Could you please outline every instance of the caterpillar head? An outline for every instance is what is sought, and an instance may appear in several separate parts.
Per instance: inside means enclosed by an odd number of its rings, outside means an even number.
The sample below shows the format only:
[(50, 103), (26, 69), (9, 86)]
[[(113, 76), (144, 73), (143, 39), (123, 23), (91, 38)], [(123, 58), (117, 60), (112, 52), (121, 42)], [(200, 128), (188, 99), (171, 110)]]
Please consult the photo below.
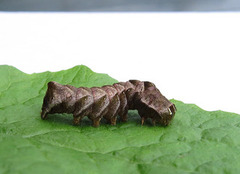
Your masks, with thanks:
[(145, 89), (142, 93), (140, 99), (140, 115), (144, 116), (145, 117), (149, 117), (156, 121), (158, 123), (159, 123), (164, 126), (167, 126), (170, 122), (174, 116), (176, 112), (176, 108), (174, 104), (171, 102), (164, 96), (161, 93), (156, 87), (153, 83), (148, 82), (144, 82)]
[(48, 113), (55, 113), (55, 111), (61, 111), (61, 105), (63, 102), (65, 94), (63, 87), (64, 86), (56, 82), (51, 81), (51, 82), (48, 83), (48, 88), (45, 96), (43, 102), (41, 116), (42, 119), (46, 119)]

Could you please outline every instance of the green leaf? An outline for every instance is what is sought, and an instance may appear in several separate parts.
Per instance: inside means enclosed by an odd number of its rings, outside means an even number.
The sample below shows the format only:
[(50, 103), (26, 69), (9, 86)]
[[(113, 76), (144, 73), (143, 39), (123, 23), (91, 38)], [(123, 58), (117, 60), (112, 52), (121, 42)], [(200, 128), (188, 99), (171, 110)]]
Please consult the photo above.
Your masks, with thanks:
[(41, 106), (48, 82), (53, 80), (63, 84), (70, 84), (77, 87), (82, 86), (90, 87), (116, 83), (116, 80), (105, 74), (101, 74), (95, 73), (85, 66), (77, 66), (71, 69), (58, 72), (47, 72), (29, 75), (22, 72), (13, 67), (0, 65), (0, 173), (21, 173), (25, 174), (40, 173), (69, 173), (73, 174), (77, 173), (129, 173), (133, 174), (158, 173), (240, 173), (240, 116), (236, 114), (219, 111), (209, 112), (205, 111), (194, 105), (181, 102), (176, 100), (171, 100), (175, 104), (178, 110), (172, 123), (167, 127), (153, 127), (149, 121), (143, 126), (140, 125), (140, 118), (135, 111), (129, 112), (129, 121), (126, 123), (117, 122), (117, 126), (110, 126), (103, 121), (99, 128), (93, 128), (89, 120), (85, 118), (81, 126), (72, 126), (72, 115), (64, 114), (58, 114), (50, 115), (48, 120), (41, 120), (40, 116)]

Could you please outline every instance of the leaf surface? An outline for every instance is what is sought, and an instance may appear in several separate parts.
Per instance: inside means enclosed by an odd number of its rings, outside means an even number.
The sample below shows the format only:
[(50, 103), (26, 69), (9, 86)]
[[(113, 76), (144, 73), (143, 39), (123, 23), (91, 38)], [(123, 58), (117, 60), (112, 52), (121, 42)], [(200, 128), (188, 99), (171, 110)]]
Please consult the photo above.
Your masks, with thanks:
[(149, 121), (143, 126), (140, 125), (140, 118), (135, 111), (129, 111), (129, 119), (127, 123), (122, 123), (118, 121), (117, 126), (110, 126), (103, 121), (99, 128), (93, 128), (90, 121), (85, 117), (81, 126), (72, 126), (72, 115), (68, 114), (59, 114), (49, 115), (49, 119), (45, 120), (41, 120), (40, 116), (42, 101), (49, 81), (56, 81), (62, 84), (69, 84), (77, 87), (82, 86), (90, 87), (95, 86), (100, 86), (117, 82), (116, 80), (105, 74), (95, 73), (85, 66), (77, 66), (68, 70), (56, 72), (47, 72), (29, 75), (22, 72), (11, 66), (0, 66), (0, 169), (0, 173), (22, 173), (26, 174), (39, 173), (114, 173), (138, 174), (153, 173), (235, 173), (240, 173), (240, 116), (236, 114), (219, 111), (209, 112), (205, 111), (193, 104), (184, 104), (182, 101), (172, 100), (178, 110), (171, 124), (167, 127), (153, 127)]

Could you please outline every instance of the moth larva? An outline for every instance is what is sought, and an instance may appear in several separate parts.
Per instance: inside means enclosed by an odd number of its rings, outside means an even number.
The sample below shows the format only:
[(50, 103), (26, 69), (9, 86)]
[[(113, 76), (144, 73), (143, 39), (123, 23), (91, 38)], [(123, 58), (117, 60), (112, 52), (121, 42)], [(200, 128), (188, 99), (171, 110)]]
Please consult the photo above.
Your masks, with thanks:
[(93, 127), (98, 127), (102, 118), (104, 118), (112, 125), (116, 125), (117, 116), (118, 114), (123, 122), (127, 121), (127, 116), (128, 110), (138, 110), (138, 112), (141, 117), (142, 126), (147, 118), (151, 118), (154, 126), (157, 122), (164, 126), (167, 126), (174, 116), (176, 111), (176, 106), (163, 96), (153, 83), (145, 81), (144, 82), (136, 80), (128, 80), (130, 81), (116, 83), (112, 85), (107, 85), (100, 87), (94, 87), (90, 88), (82, 87), (78, 88), (68, 85), (63, 85), (52, 81), (48, 83), (48, 88), (45, 96), (43, 102), (41, 116), (42, 119), (46, 119), (48, 114), (59, 113), (72, 113), (74, 118), (73, 122), (75, 125), (79, 124), (83, 117), (86, 116), (93, 121)]

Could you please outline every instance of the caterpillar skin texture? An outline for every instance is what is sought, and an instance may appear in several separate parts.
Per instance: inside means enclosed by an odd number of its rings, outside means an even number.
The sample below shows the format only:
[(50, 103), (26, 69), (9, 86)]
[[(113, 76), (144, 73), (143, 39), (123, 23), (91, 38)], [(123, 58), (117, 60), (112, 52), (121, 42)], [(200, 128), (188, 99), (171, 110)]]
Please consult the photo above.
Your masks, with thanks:
[(138, 112), (141, 117), (142, 126), (147, 118), (151, 118), (154, 126), (157, 123), (163, 126), (167, 126), (175, 115), (176, 109), (175, 105), (169, 101), (166, 97), (163, 96), (153, 83), (145, 81), (144, 82), (136, 80), (128, 80), (130, 81), (116, 83), (112, 85), (108, 85), (100, 87), (94, 87), (90, 88), (82, 87), (78, 88), (68, 85), (63, 85), (52, 81), (48, 83), (48, 88), (45, 96), (43, 102), (41, 116), (42, 119), (46, 119), (48, 114), (61, 113), (72, 113), (74, 118), (73, 123), (78, 126), (84, 116), (88, 116), (88, 118), (92, 120), (94, 127), (98, 127), (102, 118), (104, 118), (112, 125), (116, 125), (117, 116), (118, 114), (123, 122), (127, 121), (127, 116), (128, 110), (138, 110)]

